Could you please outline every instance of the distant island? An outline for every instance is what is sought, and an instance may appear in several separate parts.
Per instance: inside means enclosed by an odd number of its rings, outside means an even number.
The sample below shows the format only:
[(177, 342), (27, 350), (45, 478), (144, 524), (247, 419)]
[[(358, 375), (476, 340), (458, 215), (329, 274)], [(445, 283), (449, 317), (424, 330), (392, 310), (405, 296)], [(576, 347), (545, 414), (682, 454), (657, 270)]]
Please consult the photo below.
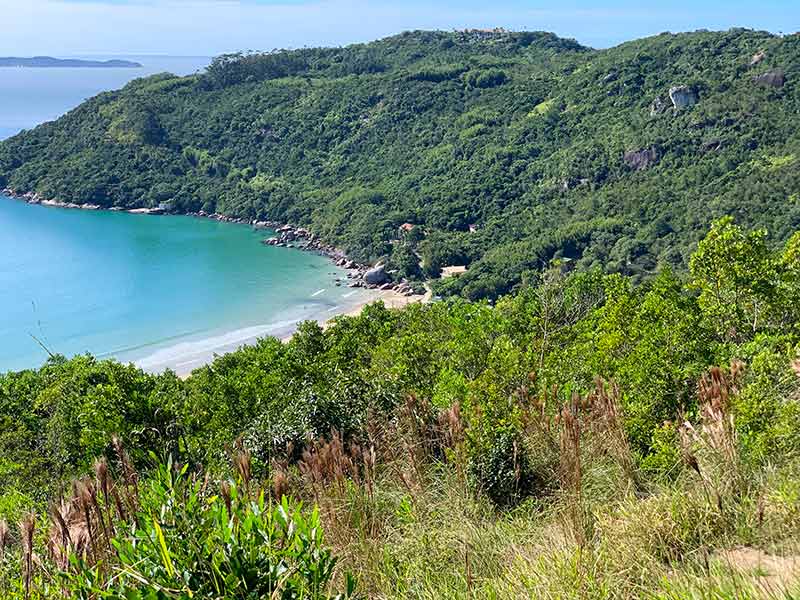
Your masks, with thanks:
[(54, 68), (52, 67), (63, 68), (142, 68), (141, 64), (136, 62), (124, 60), (110, 60), (104, 61), (73, 59), (59, 59), (51, 57), (41, 56), (28, 58), (12, 57), (0, 57), (0, 67)]

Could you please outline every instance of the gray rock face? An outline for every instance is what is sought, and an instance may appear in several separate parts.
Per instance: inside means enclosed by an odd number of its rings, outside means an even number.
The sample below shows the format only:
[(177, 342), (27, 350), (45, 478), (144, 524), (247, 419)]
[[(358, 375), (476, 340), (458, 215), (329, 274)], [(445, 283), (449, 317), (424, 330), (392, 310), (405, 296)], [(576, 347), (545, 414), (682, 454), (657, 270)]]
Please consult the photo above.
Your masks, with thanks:
[(653, 101), (650, 106), (650, 116), (653, 117), (659, 114), (663, 113), (667, 110), (668, 106), (667, 102), (661, 97), (656, 97)]
[(381, 285), (388, 282), (390, 279), (385, 269), (384, 265), (378, 265), (373, 268), (366, 271), (363, 278), (366, 283), (370, 285)]
[(706, 140), (708, 141), (703, 142), (700, 148), (703, 153), (715, 152), (721, 150), (725, 145), (724, 141), (718, 139)]
[(760, 75), (755, 76), (753, 80), (756, 84), (765, 87), (782, 88), (785, 84), (785, 75), (781, 69), (775, 69), (766, 72)]
[(660, 156), (659, 149), (652, 145), (651, 147), (643, 149), (625, 152), (623, 156), (624, 163), (630, 168), (637, 171), (646, 169), (658, 163)]
[(699, 100), (697, 93), (692, 89), (687, 86), (676, 86), (669, 89), (669, 96), (675, 109), (679, 110), (696, 104)]

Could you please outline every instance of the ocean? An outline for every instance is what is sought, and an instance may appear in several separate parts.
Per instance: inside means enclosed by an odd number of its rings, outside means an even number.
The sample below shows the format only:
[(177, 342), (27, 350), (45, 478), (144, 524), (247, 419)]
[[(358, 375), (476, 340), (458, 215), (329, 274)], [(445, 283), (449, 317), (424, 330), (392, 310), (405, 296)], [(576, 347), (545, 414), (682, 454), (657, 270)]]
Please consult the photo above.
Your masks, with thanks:
[(68, 57), (104, 60), (111, 58), (123, 58), (142, 64), (142, 68), (0, 68), (0, 140), (9, 137), (24, 129), (32, 128), (44, 122), (54, 120), (87, 99), (101, 92), (120, 88), (133, 79), (163, 72), (186, 75), (201, 71), (208, 65), (211, 59), (204, 57), (124, 56), (93, 57)]
[[(0, 371), (39, 367), (50, 353), (69, 356), (85, 353), (132, 362), (151, 372), (170, 368), (184, 374), (223, 353), (267, 335), (286, 336), (300, 320), (324, 320), (369, 298), (369, 292), (335, 285), (345, 275), (326, 258), (294, 249), (268, 247), (259, 243), (269, 233), (246, 226), (189, 217), (141, 215), (44, 207), (0, 196)], [(165, 71), (189, 74), (205, 66), (207, 59), (129, 57), (145, 64), (145, 69), (0, 69), (0, 135), (8, 136), (58, 116), (94, 94), (123, 86), (130, 78)]]

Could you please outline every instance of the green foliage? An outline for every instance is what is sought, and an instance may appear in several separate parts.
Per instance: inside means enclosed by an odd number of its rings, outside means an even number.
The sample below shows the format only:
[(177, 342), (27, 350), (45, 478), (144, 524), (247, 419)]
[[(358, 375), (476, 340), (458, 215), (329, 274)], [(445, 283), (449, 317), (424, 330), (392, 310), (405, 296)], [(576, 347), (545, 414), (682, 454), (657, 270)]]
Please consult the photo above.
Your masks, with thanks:
[[(391, 416), (410, 394), (431, 402), (441, 411), (459, 405), (467, 424), (465, 454), (473, 487), (500, 504), (512, 504), (547, 487), (552, 460), (524, 441), (528, 408), (518, 392), (551, 398), (542, 405), (548, 411), (558, 410), (557, 400), (594, 391), (596, 376), (618, 385), (621, 419), (635, 462), (649, 474), (669, 479), (676, 474), (676, 419), (697, 412), (697, 381), (709, 367), (739, 359), (749, 366), (735, 408), (745, 458), (754, 465), (791, 452), (800, 445), (797, 425), (796, 374), (789, 368), (800, 347), (795, 300), (800, 274), (796, 264), (797, 236), (780, 252), (763, 248), (763, 234), (751, 234), (726, 221), (714, 225), (692, 260), (692, 280), (686, 282), (667, 269), (643, 284), (622, 275), (569, 271), (570, 261), (557, 261), (541, 275), (530, 273), (520, 293), (500, 299), (494, 306), (455, 298), (395, 311), (378, 304), (368, 306), (359, 317), (341, 317), (324, 330), (317, 323), (305, 323), (287, 344), (270, 338), (218, 358), (183, 381), (171, 373), (150, 376), (132, 367), (85, 357), (53, 360), (39, 370), (0, 375), (0, 498), (17, 492), (40, 499), (67, 477), (87, 471), (96, 456), (108, 453), (111, 436), (123, 438), (137, 464), (146, 464), (148, 449), (162, 456), (174, 454), (189, 464), (225, 465), (233, 441), (242, 438), (254, 454), (254, 470), (265, 473), (276, 456), (298, 457), (309, 438), (325, 437), (334, 429), (347, 439), (363, 439), (373, 418)], [(763, 319), (756, 331), (730, 338), (719, 337), (720, 310), (731, 310), (738, 300), (744, 311), (725, 313), (733, 318), (750, 314), (755, 292)], [(750, 286), (742, 272), (758, 276), (766, 264), (772, 273), (763, 287)], [(725, 302), (712, 302), (707, 295), (716, 289), (727, 295)], [(746, 292), (729, 291), (741, 282)]]
[(500, 422), (490, 426), (481, 424), (471, 430), (469, 451), (470, 455), (469, 472), (472, 486), (478, 491), (484, 494), (496, 505), (502, 507), (512, 506), (534, 493), (541, 493), (544, 486), (533, 470), (520, 432), (511, 424)]
[(466, 85), (472, 88), (491, 88), (507, 83), (508, 77), (505, 71), (497, 69), (491, 69), (489, 70), (475, 70), (465, 73), (463, 78)]
[(270, 598), (315, 600), (353, 597), (354, 584), (348, 575), (345, 592), (333, 595), (328, 592), (336, 560), (324, 545), (318, 512), (314, 511), (305, 516), (301, 506), (291, 506), (286, 498), (275, 506), (268, 505), (263, 494), (253, 499), (244, 489), (231, 485), (224, 495), (205, 496), (202, 484), (189, 479), (185, 468), (176, 472), (170, 463), (159, 467), (143, 492), (142, 505), (133, 525), (118, 532), (113, 541), (116, 555), (105, 564), (89, 567), (76, 560), (77, 572), (64, 574), (64, 586), (77, 598), (126, 598), (137, 600), (208, 598), (231, 599)]
[[(521, 291), (491, 304), (454, 298), (393, 311), (374, 303), (356, 317), (339, 317), (328, 328), (305, 322), (289, 342), (268, 339), (221, 357), (182, 381), (170, 373), (150, 376), (130, 366), (84, 357), (52, 359), (40, 369), (0, 375), (0, 594), (25, 599), (17, 523), (29, 507), (60, 494), (66, 477), (85, 474), (97, 455), (109, 455), (97, 464), (126, 477), (110, 486), (126, 500), (109, 500), (100, 473), (75, 483), (75, 497), (108, 520), (72, 515), (73, 528), (91, 521), (95, 539), (114, 541), (77, 552), (69, 566), (49, 569), (57, 553), (35, 569), (32, 598), (130, 598), (141, 600), (180, 598), (352, 598), (354, 569), (369, 597), (588, 597), (623, 598), (696, 589), (727, 590), (727, 577), (741, 577), (723, 552), (772, 557), (763, 564), (787, 565), (780, 552), (796, 552), (800, 520), (798, 469), (800, 454), (800, 335), (794, 298), (800, 282), (797, 234), (780, 251), (769, 248), (761, 231), (751, 233), (725, 220), (714, 223), (691, 261), (691, 280), (665, 269), (643, 283), (619, 274), (571, 270), (572, 260), (556, 260), (542, 273), (526, 273)], [(124, 453), (108, 451), (108, 436), (119, 434), (142, 469), (140, 478), (128, 475)], [(236, 451), (239, 484), (226, 480), (217, 496), (213, 473), (228, 472), (231, 449), (245, 447), (253, 453)], [(764, 318), (757, 327), (730, 335), (719, 319), (751, 319), (756, 306)], [(318, 509), (306, 512), (286, 495), (313, 499)], [(155, 455), (173, 456), (181, 466), (153, 466)], [(344, 563), (339, 563), (321, 538), (322, 525)], [(4, 536), (3, 516), (12, 522), (11, 544)], [(37, 525), (37, 543), (43, 546), (46, 527)], [(760, 573), (746, 580), (765, 583)]]
[(168, 452), (178, 450), (181, 431), (172, 412), (172, 403), (181, 401), (183, 385), (172, 373), (154, 378), (131, 366), (124, 366), (112, 361), (98, 361), (90, 357), (76, 357), (68, 362), (63, 357), (53, 359), (37, 372), (27, 371), (0, 376), (0, 419), (4, 425), (0, 434), (0, 490), (24, 489), (40, 498), (59, 480), (77, 472), (89, 470), (93, 458), (106, 452), (114, 435), (124, 437), (131, 445), (134, 460), (138, 463), (146, 461), (148, 449), (158, 448)]
[[(597, 51), (543, 32), (410, 32), (368, 44), (221, 56), (203, 74), (182, 78), (162, 74), (133, 82), (120, 91), (100, 94), (58, 120), (0, 143), (0, 185), (65, 201), (129, 208), (168, 205), (176, 212), (217, 212), (248, 219), (269, 219), (303, 225), (365, 262), (389, 258), (400, 223), (415, 222), (423, 239), (408, 240), (427, 277), (437, 278), (443, 266), (468, 265), (467, 273), (437, 285), (437, 293), (495, 299), (514, 290), (556, 257), (584, 271), (598, 268), (644, 280), (665, 266), (680, 272), (709, 221), (732, 214), (742, 226), (768, 228), (767, 247), (789, 238), (800, 222), (796, 175), (800, 144), (796, 124), (800, 70), (798, 37), (735, 29), (731, 31), (660, 35)], [(673, 112), (667, 91), (678, 84), (698, 90), (698, 104)], [(782, 68), (787, 82), (781, 89), (756, 86), (752, 77), (772, 68)], [(655, 149), (657, 160), (638, 171), (625, 163), (626, 151)], [(747, 66), (757, 50), (766, 56), (757, 66)], [(408, 252), (396, 260), (412, 267)], [(750, 319), (741, 312), (724, 318)]]
[(693, 284), (700, 292), (699, 303), (713, 323), (720, 338), (725, 340), (745, 337), (759, 331), (762, 322), (769, 318), (764, 315), (764, 306), (775, 293), (774, 287), (777, 277), (773, 258), (766, 243), (766, 232), (762, 230), (746, 233), (734, 224), (732, 218), (726, 217), (714, 223), (708, 235), (700, 244), (690, 263)]
[(796, 304), (800, 297), (792, 282), (796, 280), (797, 265), (796, 236), (791, 238), (782, 253), (770, 250), (766, 242), (766, 231), (760, 230), (746, 233), (727, 216), (714, 223), (708, 235), (700, 243), (690, 262), (692, 286), (699, 291), (699, 303), (719, 339), (725, 341), (751, 339), (759, 333), (774, 332), (779, 333), (797, 322)]
[(404, 241), (395, 244), (390, 257), (389, 267), (397, 270), (397, 274), (401, 277), (416, 281), (422, 277), (422, 270), (419, 265), (420, 259), (415, 253), (410, 243)]

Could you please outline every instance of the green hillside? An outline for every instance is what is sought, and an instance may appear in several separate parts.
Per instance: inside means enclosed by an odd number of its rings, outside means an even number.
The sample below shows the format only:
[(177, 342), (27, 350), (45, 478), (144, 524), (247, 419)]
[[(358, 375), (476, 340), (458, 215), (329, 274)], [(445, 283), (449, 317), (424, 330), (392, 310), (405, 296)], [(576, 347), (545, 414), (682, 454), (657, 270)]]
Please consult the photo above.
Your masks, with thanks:
[[(467, 264), (468, 273), (439, 285), (440, 292), (492, 298), (509, 291), (554, 258), (568, 259), (581, 268), (597, 267), (642, 278), (664, 266), (684, 270), (690, 252), (713, 218), (730, 214), (742, 225), (767, 227), (776, 245), (800, 226), (800, 128), (800, 35), (781, 37), (762, 32), (735, 30), (658, 35), (599, 52), (547, 33), (471, 32), (411, 32), (364, 45), (220, 57), (204, 74), (180, 78), (164, 74), (132, 82), (121, 91), (100, 94), (58, 120), (0, 143), (0, 185), (67, 202), (135, 208), (165, 206), (176, 212), (205, 212), (302, 224), (364, 262), (388, 257), (401, 275), (414, 279), (437, 277), (442, 266)], [(676, 110), (669, 89), (676, 88), (695, 103)], [(419, 226), (409, 235), (399, 235), (398, 226), (409, 222)]]
[(40, 369), (0, 375), (0, 597), (9, 600), (261, 600), (421, 599), (784, 600), (800, 598), (800, 230), (774, 251), (761, 230), (745, 231), (726, 218), (715, 223), (693, 253), (685, 279), (666, 271), (640, 285), (621, 275), (548, 270), (534, 283), (492, 305), (456, 298), (394, 310), (375, 303), (355, 317), (339, 317), (328, 329), (307, 321), (287, 343), (271, 337), (223, 356), (182, 380), (170, 371), (156, 376), (109, 359), (53, 357)]

